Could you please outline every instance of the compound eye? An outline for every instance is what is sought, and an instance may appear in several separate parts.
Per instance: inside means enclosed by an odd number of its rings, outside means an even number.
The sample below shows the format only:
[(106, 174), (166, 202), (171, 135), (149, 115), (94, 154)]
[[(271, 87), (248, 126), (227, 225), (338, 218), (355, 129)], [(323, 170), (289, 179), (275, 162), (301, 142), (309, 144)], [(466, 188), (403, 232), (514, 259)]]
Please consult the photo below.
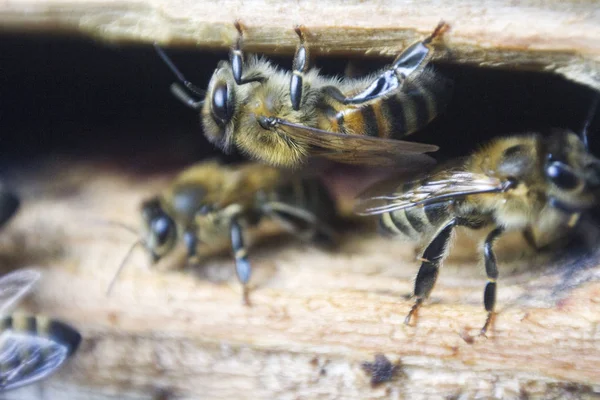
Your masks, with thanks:
[(151, 229), (156, 238), (156, 242), (158, 246), (162, 246), (166, 244), (172, 234), (173, 226), (173, 222), (169, 217), (165, 216), (156, 217), (152, 223)]
[(578, 186), (580, 182), (579, 177), (572, 172), (570, 167), (564, 163), (557, 161), (555, 161), (548, 164), (546, 168), (546, 173), (549, 179), (558, 187), (562, 189), (568, 190), (572, 190)]
[(223, 82), (217, 84), (213, 91), (212, 98), (212, 113), (216, 120), (223, 125), (227, 124), (231, 118), (231, 111), (229, 107), (228, 90), (227, 84)]

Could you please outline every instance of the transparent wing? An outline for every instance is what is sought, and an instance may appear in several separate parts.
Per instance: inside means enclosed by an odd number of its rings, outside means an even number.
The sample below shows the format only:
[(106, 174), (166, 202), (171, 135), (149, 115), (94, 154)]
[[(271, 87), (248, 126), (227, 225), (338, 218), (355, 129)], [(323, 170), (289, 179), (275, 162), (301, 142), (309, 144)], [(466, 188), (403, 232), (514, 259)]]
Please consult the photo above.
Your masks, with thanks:
[(421, 166), (430, 165), (436, 162), (430, 157), (421, 153), (438, 151), (438, 147), (433, 145), (412, 142), (359, 135), (341, 134), (310, 127), (280, 119), (276, 119), (273, 123), (273, 127), (299, 142), (308, 144), (313, 148), (311, 155), (324, 157), (339, 162), (353, 164), (404, 166), (416, 169)]
[(360, 215), (375, 215), (415, 206), (424, 205), (448, 200), (454, 198), (477, 194), (499, 192), (504, 191), (507, 187), (507, 183), (499, 179), (482, 174), (460, 171), (443, 171), (423, 179), (404, 182), (394, 181), (389, 181), (375, 185), (359, 196), (359, 201), (355, 208), (355, 212)]
[(46, 338), (26, 333), (20, 333), (10, 330), (2, 333), (0, 337), (0, 392), (14, 389), (43, 379), (55, 372), (65, 361), (68, 357), (69, 353), (67, 346)]
[(37, 270), (28, 268), (14, 271), (0, 277), (0, 314), (5, 314), (12, 308), (25, 296), (30, 292), (41, 277), (41, 273)]

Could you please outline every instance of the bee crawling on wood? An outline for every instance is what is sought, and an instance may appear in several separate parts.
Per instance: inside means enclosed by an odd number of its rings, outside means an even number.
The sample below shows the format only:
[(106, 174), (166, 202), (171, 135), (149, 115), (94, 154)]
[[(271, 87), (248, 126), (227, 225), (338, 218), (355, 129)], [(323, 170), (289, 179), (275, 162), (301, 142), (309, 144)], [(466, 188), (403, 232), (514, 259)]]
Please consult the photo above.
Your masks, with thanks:
[(501, 138), (494, 140), (465, 159), (441, 166), (422, 178), (400, 184), (396, 181), (394, 189), (373, 187), (356, 209), (362, 215), (381, 214), (380, 225), (384, 232), (415, 240), (426, 239), (428, 243), (421, 257), (422, 262), (415, 281), (414, 294), (416, 301), (405, 320), (407, 324), (433, 289), (440, 266), (447, 253), (452, 232), (457, 225), (473, 229), (490, 228), (483, 247), (485, 269), (488, 279), (484, 293), (484, 303), (487, 319), (480, 333), (485, 334), (493, 318), (497, 287), (498, 271), (493, 244), (505, 231), (521, 230), (529, 243), (538, 248), (567, 236), (582, 214), (597, 204), (600, 185), (600, 160), (592, 155), (581, 138), (570, 130), (554, 129), (548, 137), (535, 133)]
[(240, 22), (235, 22), (238, 38), (230, 53), (230, 60), (220, 62), (211, 79), (206, 92), (199, 89), (185, 78), (159, 46), (156, 50), (186, 89), (202, 98), (197, 101), (176, 83), (171, 86), (172, 92), (187, 105), (200, 112), (205, 135), (208, 140), (226, 152), (235, 147), (252, 158), (276, 166), (297, 167), (310, 156), (320, 156), (344, 163), (381, 165), (388, 164), (415, 169), (434, 161), (423, 153), (437, 150), (436, 146), (398, 140), (424, 127), (444, 108), (450, 93), (450, 82), (426, 67), (433, 53), (432, 43), (450, 27), (442, 21), (427, 38), (409, 46), (387, 67), (364, 78), (328, 77), (320, 75), (317, 69), (309, 69), (309, 51), (304, 28), (296, 27), (299, 42), (295, 54), (292, 71), (282, 71), (263, 58), (251, 57), (245, 61), (242, 49), (244, 30)]
[[(188, 258), (195, 257), (201, 247), (209, 247), (225, 239), (229, 240), (235, 261), (237, 277), (244, 287), (244, 299), (247, 303), (247, 286), (251, 274), (246, 245), (246, 231), (266, 218), (277, 222), (282, 228), (303, 239), (329, 244), (335, 241), (335, 234), (329, 223), (336, 219), (336, 205), (326, 189), (318, 179), (291, 175), (276, 168), (256, 163), (247, 163), (235, 166), (227, 166), (214, 161), (199, 163), (183, 171), (163, 194), (142, 203), (143, 231), (141, 239), (132, 246), (130, 253), (137, 244), (142, 244), (151, 256), (154, 263), (173, 252), (178, 244), (185, 244)], [(114, 284), (118, 271), (109, 288)], [(125, 264), (126, 258), (119, 269)]]
[(3, 315), (0, 319), (0, 392), (18, 388), (45, 379), (61, 367), (67, 359), (75, 353), (81, 340), (81, 335), (72, 327), (62, 322), (39, 315), (24, 315), (16, 314), (8, 315), (7, 311), (14, 306), (31, 291), (41, 275), (38, 271), (31, 269), (22, 269), (10, 273), (0, 278), (0, 310)]

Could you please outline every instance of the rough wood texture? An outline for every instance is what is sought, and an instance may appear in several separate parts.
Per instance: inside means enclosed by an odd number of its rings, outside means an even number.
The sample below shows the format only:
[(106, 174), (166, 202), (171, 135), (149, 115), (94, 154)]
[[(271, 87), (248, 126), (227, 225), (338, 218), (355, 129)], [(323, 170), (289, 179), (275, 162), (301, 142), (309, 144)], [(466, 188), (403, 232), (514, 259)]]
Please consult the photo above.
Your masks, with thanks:
[[(444, 267), (430, 303), (422, 309), (417, 326), (404, 326), (403, 320), (412, 303), (407, 298), (417, 266), (412, 245), (385, 240), (367, 232), (346, 232), (340, 252), (333, 254), (290, 240), (258, 246), (250, 254), (254, 266), (252, 308), (243, 307), (229, 256), (211, 258), (204, 266), (181, 272), (149, 271), (144, 253), (138, 251), (109, 298), (104, 295), (107, 285), (134, 237), (126, 231), (96, 222), (102, 218), (136, 225), (138, 201), (167, 184), (166, 176), (131, 175), (96, 164), (64, 164), (59, 168), (46, 167), (17, 172), (24, 201), (22, 211), (0, 235), (0, 263), (6, 268), (40, 264), (46, 278), (26, 306), (31, 310), (65, 319), (80, 329), (85, 339), (79, 352), (58, 375), (40, 385), (6, 395), (10, 399), (303, 399), (574, 398), (594, 398), (600, 385), (600, 284), (596, 259), (554, 262), (527, 259), (509, 262), (502, 256), (498, 305), (501, 313), (488, 339), (475, 336), (486, 317), (481, 302), (485, 277), (476, 266), (475, 239), (463, 233)], [(399, 365), (397, 379), (374, 388), (360, 364), (373, 360), (375, 353), (382, 353)], [(511, 258), (519, 259), (514, 242), (500, 241), (499, 246), (512, 248)], [(539, 262), (545, 268), (531, 269)]]
[(298, 40), (291, 27), (297, 24), (304, 24), (310, 33), (309, 40), (315, 53), (362, 54), (394, 56), (404, 46), (430, 32), (442, 18), (453, 27), (445, 39), (451, 54), (438, 54), (448, 61), (497, 68), (531, 69), (556, 73), (596, 89), (600, 89), (600, 15), (596, 0), (573, 1), (533, 0), (516, 2), (509, 0), (481, 2), (471, 0), (459, 1), (340, 1), (244, 1), (240, 0), (220, 1), (160, 0), (153, 1), (117, 0), (91, 1), (59, 0), (8, 0), (0, 3), (0, 25), (3, 30), (26, 30), (50, 32), (74, 32), (114, 42), (159, 42), (165, 45), (193, 45), (204, 48), (226, 49), (235, 39), (234, 19), (241, 18), (248, 29), (246, 48), (254, 51), (291, 53)]

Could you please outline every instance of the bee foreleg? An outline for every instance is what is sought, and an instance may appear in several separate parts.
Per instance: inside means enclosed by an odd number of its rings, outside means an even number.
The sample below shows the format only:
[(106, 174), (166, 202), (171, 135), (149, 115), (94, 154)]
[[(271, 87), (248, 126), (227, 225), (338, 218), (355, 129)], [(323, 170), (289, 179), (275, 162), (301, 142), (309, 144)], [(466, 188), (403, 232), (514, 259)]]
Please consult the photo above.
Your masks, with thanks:
[(242, 285), (243, 289), (243, 300), (244, 304), (249, 305), (248, 293), (248, 289), (247, 285), (250, 279), (251, 273), (251, 266), (247, 258), (247, 249), (245, 246), (243, 234), (243, 229), (236, 218), (232, 218), (230, 227), (231, 243), (236, 266), (236, 272), (238, 279)]
[(445, 227), (440, 230), (426, 248), (422, 256), (422, 263), (417, 275), (414, 288), (414, 297), (416, 297), (416, 301), (405, 320), (405, 324), (409, 324), (412, 317), (418, 310), (424, 301), (429, 295), (435, 284), (438, 274), (440, 265), (447, 252), (447, 248), (450, 241), (451, 234), (455, 225), (455, 221), (451, 220)]
[(484, 292), (484, 305), (487, 312), (488, 313), (485, 324), (481, 330), (481, 335), (485, 335), (486, 332), (493, 318), (496, 298), (497, 286), (496, 282), (498, 277), (498, 273), (496, 257), (493, 251), (493, 245), (496, 240), (504, 231), (504, 227), (498, 227), (488, 234), (484, 244), (484, 253), (485, 267), (488, 280)]
[(241, 85), (253, 82), (263, 82), (267, 78), (261, 75), (257, 75), (250, 77), (243, 77), (243, 71), (244, 59), (242, 50), (243, 36), (243, 28), (240, 22), (236, 20), (234, 24), (236, 29), (238, 32), (238, 37), (234, 45), (231, 50), (230, 54), (230, 58), (232, 73), (237, 85)]
[(293, 109), (299, 111), (302, 100), (303, 90), (303, 81), (304, 73), (308, 70), (309, 60), (309, 56), (308, 47), (305, 42), (305, 35), (301, 26), (297, 26), (295, 30), (301, 42), (297, 46), (293, 62), (292, 74), (290, 84), (290, 96)]

